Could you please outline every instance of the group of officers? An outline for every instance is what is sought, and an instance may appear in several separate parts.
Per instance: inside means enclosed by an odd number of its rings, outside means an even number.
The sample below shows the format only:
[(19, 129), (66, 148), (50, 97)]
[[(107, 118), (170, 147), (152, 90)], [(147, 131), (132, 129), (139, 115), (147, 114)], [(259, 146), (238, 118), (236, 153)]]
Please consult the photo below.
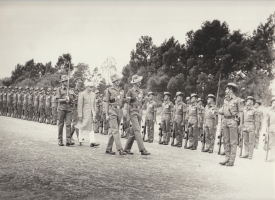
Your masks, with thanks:
[[(177, 92), (173, 104), (170, 92), (164, 92), (162, 106), (160, 114), (161, 118), (158, 143), (161, 145), (168, 145), (171, 141), (171, 146), (193, 150), (197, 150), (199, 139), (203, 142), (202, 152), (213, 153), (216, 135), (218, 120), (221, 119), (221, 134), (224, 151), (221, 155), (225, 155), (225, 160), (219, 163), (225, 166), (234, 166), (236, 156), (237, 146), (244, 146), (244, 153), (241, 158), (253, 159), (253, 151), (258, 148), (260, 134), (264, 117), (263, 113), (259, 108), (262, 103), (251, 96), (249, 96), (244, 100), (236, 96), (238, 89), (237, 85), (233, 83), (226, 84), (225, 97), (221, 108), (217, 108), (216, 103), (216, 98), (213, 94), (209, 94), (206, 98), (207, 104), (204, 108), (202, 99), (198, 98), (198, 94), (192, 94), (183, 103), (183, 92)], [(144, 142), (152, 143), (154, 140), (154, 125), (157, 124), (156, 118), (158, 104), (154, 101), (155, 93), (150, 91), (146, 96), (140, 87), (143, 77), (136, 75), (132, 76), (131, 84), (134, 86), (125, 93), (120, 87), (120, 77), (115, 73), (111, 78), (113, 85), (105, 90), (104, 94), (100, 94), (96, 87), (93, 87), (93, 92), (96, 94), (94, 124), (94, 132), (110, 136), (106, 150), (106, 154), (115, 155), (115, 152), (111, 149), (115, 141), (116, 148), (120, 155), (133, 155), (131, 149), (134, 141), (137, 141), (138, 147), (142, 155), (151, 155), (144, 147)], [(2, 87), (0, 95), (1, 103), (1, 114), (3, 115), (53, 124), (57, 124), (58, 118), (58, 145), (63, 146), (62, 138), (64, 123), (66, 123), (66, 146), (74, 145), (73, 136), (74, 132), (78, 135), (78, 130), (74, 126), (77, 124), (79, 116), (77, 111), (78, 95), (86, 88), (81, 77), (80, 77), (75, 79), (75, 89), (69, 89), (69, 93), (65, 93), (66, 87), (59, 88), (51, 90), (50, 88), (46, 91), (42, 88), (19, 88)], [(271, 155), (269, 161), (274, 161), (275, 157), (275, 98), (273, 97), (270, 102), (271, 107), (265, 117), (268, 129), (266, 138), (267, 148), (271, 150)], [(56, 94), (56, 90), (62, 93), (66, 100), (66, 106), (59, 107), (59, 102)], [(127, 138), (126, 146), (123, 149), (119, 138)], [(64, 83), (69, 79), (63, 77), (59, 83)], [(146, 107), (145, 117), (142, 116), (142, 108)], [(65, 117), (65, 113), (69, 113), (69, 117)], [(144, 117), (145, 121), (141, 121)]]

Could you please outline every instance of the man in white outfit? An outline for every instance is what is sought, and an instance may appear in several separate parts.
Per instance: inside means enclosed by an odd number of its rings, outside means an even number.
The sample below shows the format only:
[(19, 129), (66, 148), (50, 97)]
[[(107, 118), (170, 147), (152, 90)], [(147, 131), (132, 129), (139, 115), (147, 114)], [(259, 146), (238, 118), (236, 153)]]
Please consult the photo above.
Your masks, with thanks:
[(89, 134), (90, 136), (90, 147), (100, 146), (99, 145), (99, 144), (95, 142), (95, 135), (93, 130), (93, 126), (96, 121), (95, 116), (96, 118), (95, 105), (96, 96), (93, 90), (94, 84), (91, 82), (87, 82), (85, 85), (85, 90), (79, 94), (78, 101), (77, 112), (78, 110), (78, 118), (79, 120), (75, 127), (79, 129), (79, 145), (81, 146), (82, 144), (83, 134)]

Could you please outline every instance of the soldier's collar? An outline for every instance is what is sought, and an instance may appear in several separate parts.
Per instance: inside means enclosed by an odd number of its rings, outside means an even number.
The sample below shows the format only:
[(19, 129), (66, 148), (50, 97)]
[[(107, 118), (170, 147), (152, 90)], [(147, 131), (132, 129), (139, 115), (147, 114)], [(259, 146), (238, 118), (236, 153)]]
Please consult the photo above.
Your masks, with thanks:
[(178, 105), (182, 103), (184, 101), (178, 101), (177, 104)]
[(120, 89), (119, 86), (112, 85), (112, 88), (116, 90), (119, 90)]
[(236, 97), (236, 96), (233, 92), (230, 96), (230, 99), (235, 99)]
[(253, 106), (251, 104), (250, 106), (246, 106), (247, 110), (249, 110), (253, 109)]

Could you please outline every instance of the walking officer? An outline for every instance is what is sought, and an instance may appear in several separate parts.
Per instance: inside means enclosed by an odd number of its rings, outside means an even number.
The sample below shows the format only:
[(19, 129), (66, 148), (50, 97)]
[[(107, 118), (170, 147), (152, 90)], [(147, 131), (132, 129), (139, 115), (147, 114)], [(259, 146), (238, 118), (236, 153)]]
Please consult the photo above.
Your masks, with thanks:
[[(81, 77), (78, 77), (74, 79), (76, 85), (74, 89), (72, 89), (74, 94), (73, 93), (73, 98), (71, 102), (72, 102), (72, 118), (71, 135), (71, 143), (74, 143), (73, 136), (73, 135), (75, 131), (76, 133), (78, 140), (79, 140), (79, 129), (75, 128), (75, 126), (78, 122), (78, 113), (77, 109), (79, 93), (80, 94), (83, 90), (84, 92), (83, 81)], [(83, 141), (78, 141), (78, 142), (82, 142)]]
[(109, 121), (109, 130), (110, 128), (109, 134), (109, 138), (106, 150), (106, 154), (114, 155), (116, 153), (112, 151), (113, 144), (115, 141), (116, 148), (120, 155), (124, 155), (128, 154), (124, 152), (121, 144), (119, 130), (119, 124), (121, 120), (122, 116), (122, 112), (120, 108), (122, 107), (123, 103), (123, 97), (120, 92), (121, 88), (119, 87), (120, 81), (120, 79), (117, 74), (115, 74), (111, 76), (111, 80), (113, 84), (111, 87), (107, 88), (105, 92), (106, 104), (106, 121)]
[(59, 103), (58, 110), (58, 121), (59, 119), (58, 126), (58, 145), (60, 146), (64, 146), (63, 141), (63, 131), (64, 123), (66, 123), (66, 146), (68, 146), (72, 145), (71, 140), (71, 131), (72, 111), (72, 106), (71, 101), (73, 98), (73, 91), (69, 89), (68, 80), (69, 79), (67, 75), (62, 75), (61, 78), (60, 82), (62, 86), (58, 88), (56, 92), (56, 98)]
[(45, 116), (46, 120), (45, 122), (46, 124), (50, 124), (51, 120), (51, 95), (52, 97), (51, 92), (51, 88), (48, 88), (45, 96)]
[(33, 101), (34, 103), (33, 108), (33, 112), (34, 116), (33, 117), (33, 121), (37, 121), (38, 123), (39, 119), (39, 95), (38, 91), (39, 93), (39, 89), (37, 86), (34, 90), (33, 97)]
[(254, 108), (255, 110), (255, 127), (256, 125), (255, 134), (255, 149), (258, 149), (259, 139), (260, 133), (262, 126), (263, 117), (263, 113), (259, 108), (261, 105), (262, 104), (260, 100), (256, 101)]
[(131, 83), (133, 84), (133, 88), (128, 91), (126, 95), (128, 108), (127, 109), (127, 122), (131, 121), (132, 122), (132, 126), (129, 137), (127, 140), (124, 151), (128, 154), (132, 155), (131, 149), (134, 141), (136, 139), (138, 146), (139, 150), (141, 153), (141, 155), (150, 155), (150, 153), (146, 151), (145, 147), (144, 146), (140, 131), (141, 131), (141, 125), (140, 127), (142, 116), (142, 105), (144, 102), (143, 95), (143, 91), (140, 89), (141, 81), (143, 78), (142, 76), (134, 75), (133, 74)]
[(216, 133), (218, 122), (218, 111), (215, 105), (215, 97), (213, 94), (209, 94), (207, 97), (207, 104), (205, 108), (204, 115), (203, 124), (204, 128), (205, 140), (205, 144), (206, 148), (201, 152), (206, 152), (213, 153), (214, 146), (215, 142)]
[(269, 159), (266, 161), (270, 162), (274, 162), (275, 160), (275, 97), (272, 97), (271, 102), (270, 100), (271, 107), (268, 111), (266, 119), (267, 124), (268, 128), (268, 133), (265, 134), (268, 134), (269, 140), (266, 142), (269, 142), (269, 146), (271, 150), (271, 155)]
[(170, 141), (171, 131), (171, 125), (173, 117), (174, 106), (172, 102), (170, 100), (171, 94), (168, 92), (164, 92), (164, 102), (162, 103), (161, 120), (161, 126), (163, 134), (162, 142), (161, 140), (159, 143), (159, 144), (168, 145)]
[(182, 101), (183, 97), (183, 93), (181, 92), (177, 92), (175, 98), (176, 98), (175, 102), (173, 124), (174, 130), (172, 131), (175, 131), (176, 140), (177, 142), (172, 146), (178, 147), (182, 147), (183, 133), (184, 133), (185, 121), (186, 116), (187, 108), (186, 104)]
[(51, 103), (52, 115), (52, 119), (51, 123), (52, 125), (56, 125), (57, 123), (57, 105), (56, 92), (57, 88), (54, 88), (52, 92), (51, 99)]
[(26, 120), (28, 116), (28, 88), (29, 90), (28, 86), (26, 86), (24, 91), (23, 98), (23, 119)]
[(45, 121), (45, 102), (46, 104), (45, 99), (46, 101), (45, 91), (43, 87), (40, 88), (39, 103), (39, 123), (44, 123)]
[(234, 166), (238, 141), (238, 135), (239, 123), (243, 125), (243, 104), (241, 99), (236, 96), (236, 92), (238, 91), (238, 88), (236, 84), (232, 83), (228, 83), (226, 86), (225, 94), (228, 95), (228, 98), (225, 98), (224, 101), (222, 108), (219, 110), (219, 114), (224, 115), (223, 121), (222, 122), (222, 126), (224, 135), (225, 155), (225, 161), (219, 163), (222, 165), (230, 166)]
[(252, 96), (248, 96), (245, 101), (246, 104), (243, 109), (243, 125), (241, 126), (242, 128), (244, 145), (245, 153), (241, 158), (247, 158), (252, 159), (253, 155), (254, 148), (255, 144), (255, 120), (256, 115), (254, 107), (255, 101), (255, 100)]
[(197, 94), (191, 94), (190, 103), (189, 108), (188, 106), (186, 117), (188, 122), (189, 140), (189, 146), (185, 148), (192, 150), (196, 150), (198, 145), (198, 139), (199, 129), (203, 128), (201, 127), (202, 123), (204, 110), (203, 110), (201, 106), (197, 105)]
[(146, 105), (146, 109), (145, 124), (147, 129), (148, 139), (145, 140), (145, 142), (153, 143), (154, 139), (154, 126), (156, 122), (156, 102), (154, 100), (154, 93), (152, 92), (148, 92), (147, 97), (148, 97), (148, 101)]

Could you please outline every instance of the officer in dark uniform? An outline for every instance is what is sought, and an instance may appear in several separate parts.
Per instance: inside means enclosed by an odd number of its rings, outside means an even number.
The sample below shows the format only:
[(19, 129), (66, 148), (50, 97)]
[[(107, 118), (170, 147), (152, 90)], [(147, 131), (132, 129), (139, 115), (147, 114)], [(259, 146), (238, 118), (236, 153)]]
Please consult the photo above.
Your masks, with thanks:
[[(72, 105), (71, 101), (73, 98), (73, 91), (69, 89), (68, 80), (69, 79), (67, 75), (62, 75), (61, 78), (60, 82), (62, 86), (58, 88), (56, 92), (56, 98), (59, 103), (58, 112), (58, 121), (59, 119), (58, 126), (58, 145), (60, 146), (64, 146), (63, 141), (63, 131), (64, 123), (66, 123), (66, 146), (68, 146), (72, 145), (71, 140), (71, 131), (72, 111)], [(68, 94), (67, 92), (68, 89)]]
[(94, 124), (94, 131), (95, 133), (99, 133), (100, 116), (100, 106), (101, 108), (100, 94), (98, 90), (96, 88), (95, 92), (96, 96), (95, 106), (96, 116), (96, 122)]
[[(77, 109), (78, 101), (78, 97), (81, 92), (84, 91), (83, 82), (82, 78), (80, 77), (78, 77), (74, 79), (76, 87), (73, 89), (72, 89), (74, 94), (73, 95), (73, 99), (71, 100), (72, 106), (72, 118), (71, 135), (71, 143), (72, 145), (74, 143), (73, 136), (74, 133), (75, 131), (78, 139), (79, 140), (79, 129), (75, 128), (75, 126), (78, 122), (78, 113)], [(82, 142), (82, 141), (78, 141), (78, 142)]]
[(107, 105), (106, 101), (106, 97), (103, 97), (102, 108), (102, 112), (103, 128), (103, 133), (104, 135), (108, 135), (109, 123), (110, 122), (106, 120), (106, 103)]
[(222, 165), (230, 166), (234, 166), (235, 159), (236, 155), (238, 140), (238, 127), (240, 130), (239, 124), (239, 120), (241, 125), (243, 124), (243, 104), (242, 100), (235, 95), (238, 90), (238, 88), (236, 84), (232, 83), (228, 83), (225, 92), (227, 96), (228, 94), (228, 98), (224, 99), (223, 107), (219, 110), (219, 114), (224, 115), (223, 123), (222, 126), (224, 135), (225, 157), (225, 161), (219, 163)]
[(145, 149), (143, 141), (141, 137), (140, 130), (141, 132), (141, 125), (140, 127), (142, 116), (142, 105), (144, 102), (144, 92), (140, 89), (141, 81), (143, 78), (142, 76), (134, 75), (131, 82), (133, 84), (133, 88), (132, 88), (128, 91), (126, 95), (128, 108), (127, 111), (127, 121), (131, 121), (132, 123), (132, 129), (131, 129), (129, 137), (126, 143), (124, 151), (128, 154), (132, 155), (131, 149), (134, 141), (136, 140), (138, 145), (139, 150), (141, 153), (141, 155), (150, 155), (150, 153)]

